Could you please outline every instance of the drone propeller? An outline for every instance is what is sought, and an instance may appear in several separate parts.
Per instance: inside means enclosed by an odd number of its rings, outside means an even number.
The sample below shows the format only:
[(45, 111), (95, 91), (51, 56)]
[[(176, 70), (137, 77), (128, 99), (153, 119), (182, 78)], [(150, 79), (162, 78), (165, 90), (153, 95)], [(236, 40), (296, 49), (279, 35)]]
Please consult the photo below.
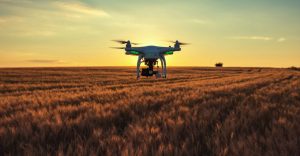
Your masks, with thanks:
[(125, 47), (111, 47), (109, 48), (118, 49), (125, 49)]
[[(112, 40), (112, 41), (122, 44), (127, 44), (128, 42), (129, 41), (121, 40)], [(137, 43), (129, 42), (134, 45), (138, 45), (140, 43)]]
[(167, 40), (167, 42), (175, 43), (178, 42), (180, 46), (181, 45), (190, 45), (190, 43), (186, 43), (177, 41)]

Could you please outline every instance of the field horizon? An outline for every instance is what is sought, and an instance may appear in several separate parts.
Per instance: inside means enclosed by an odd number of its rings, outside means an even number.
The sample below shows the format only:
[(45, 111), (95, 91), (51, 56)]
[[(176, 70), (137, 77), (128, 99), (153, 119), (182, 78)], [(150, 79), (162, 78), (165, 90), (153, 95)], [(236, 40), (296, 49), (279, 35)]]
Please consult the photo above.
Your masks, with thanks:
[[(133, 65), (131, 66), (132, 65), (125, 66), (127, 65), (115, 66), (111, 65), (103, 66), (99, 65), (101, 66), (95, 65), (97, 66), (23, 66), (5, 67), (6, 66), (0, 67), (0, 69), (11, 69), (34, 68), (135, 68), (137, 67)], [(167, 68), (226, 68), (256, 68), (277, 69), (286, 69), (294, 67), (295, 68), (300, 68), (300, 67), (296, 66), (284, 66), (280, 67), (274, 66), (225, 66), (221, 67), (209, 66), (203, 66), (199, 65), (201, 66), (167, 66)]]

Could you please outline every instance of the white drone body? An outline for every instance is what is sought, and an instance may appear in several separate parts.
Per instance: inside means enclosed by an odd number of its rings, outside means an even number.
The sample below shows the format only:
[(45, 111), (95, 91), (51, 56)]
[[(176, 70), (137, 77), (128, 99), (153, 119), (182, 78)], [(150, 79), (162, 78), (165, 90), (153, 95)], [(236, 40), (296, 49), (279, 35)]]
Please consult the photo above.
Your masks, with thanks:
[[(166, 78), (167, 73), (166, 66), (166, 62), (165, 55), (171, 55), (176, 51), (181, 51), (180, 45), (185, 45), (188, 43), (181, 43), (178, 41), (173, 42), (175, 43), (174, 47), (169, 46), (169, 47), (152, 46), (138, 47), (134, 47), (130, 46), (133, 44), (136, 45), (136, 43), (132, 43), (129, 41), (115, 40), (113, 40), (122, 44), (126, 44), (126, 48), (120, 47), (113, 47), (119, 49), (123, 49), (127, 52), (124, 54), (129, 55), (138, 56), (136, 72), (138, 79), (140, 76), (140, 67), (142, 62), (143, 62), (149, 67), (147, 68), (142, 69), (142, 76), (151, 76), (155, 75), (157, 77), (161, 77)], [(162, 69), (162, 74), (159, 73), (159, 71), (154, 71), (153, 68), (158, 63), (158, 59), (160, 60)]]

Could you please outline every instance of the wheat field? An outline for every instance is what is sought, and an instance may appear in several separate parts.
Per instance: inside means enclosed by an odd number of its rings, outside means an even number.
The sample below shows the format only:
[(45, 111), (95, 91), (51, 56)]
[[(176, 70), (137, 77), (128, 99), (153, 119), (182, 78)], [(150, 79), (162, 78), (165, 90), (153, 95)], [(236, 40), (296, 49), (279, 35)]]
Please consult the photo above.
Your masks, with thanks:
[(218, 68), (178, 67), (168, 68), (168, 79), (143, 78), (139, 80), (135, 80), (135, 68), (129, 67), (95, 67), (77, 68), (6, 68), (0, 69), (0, 155), (238, 155), (300, 155), (300, 72), (295, 70), (270, 68)]

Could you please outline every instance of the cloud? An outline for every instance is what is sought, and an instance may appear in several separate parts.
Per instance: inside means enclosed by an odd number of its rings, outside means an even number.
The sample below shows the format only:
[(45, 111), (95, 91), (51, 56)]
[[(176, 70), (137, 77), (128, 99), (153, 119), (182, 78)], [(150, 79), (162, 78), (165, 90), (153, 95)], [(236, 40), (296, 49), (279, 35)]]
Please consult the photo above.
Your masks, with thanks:
[(274, 39), (272, 37), (262, 36), (237, 36), (235, 37), (231, 37), (231, 39), (242, 40), (257, 40), (266, 41), (270, 41)]
[(283, 37), (278, 38), (278, 39), (274, 37), (262, 36), (236, 36), (234, 37), (230, 37), (230, 39), (241, 40), (251, 40), (270, 41), (285, 42), (287, 39)]
[(109, 17), (110, 15), (106, 12), (102, 10), (90, 7), (84, 4), (80, 3), (74, 3), (58, 2), (54, 2), (54, 5), (61, 9), (66, 10), (64, 11), (69, 11), (83, 14), (90, 15), (105, 17)]
[(209, 22), (205, 20), (197, 19), (192, 19), (191, 22), (198, 24), (208, 24)]
[(30, 0), (0, 0), (0, 3), (32, 3), (32, 1)]
[(22, 17), (14, 16), (0, 16), (0, 24), (12, 23), (19, 22), (23, 21), (23, 18)]
[(35, 59), (33, 60), (28, 60), (25, 62), (38, 63), (64, 63), (64, 61), (58, 60), (48, 60), (44, 59), (46, 60), (42, 59)]
[(75, 31), (76, 35), (83, 32), (92, 34), (99, 33), (99, 27), (95, 27), (97, 26), (107, 24), (105, 23), (97, 23), (93, 20), (111, 20), (111, 18), (104, 18), (107, 17), (111, 17), (108, 13), (102, 10), (84, 3), (85, 2), (71, 1), (36, 1), (36, 2), (32, 0), (25, 4), (20, 2), (23, 0), (0, 0), (0, 10), (3, 10), (3, 16), (0, 12), (0, 32), (1, 36), (22, 37), (22, 38), (31, 37), (43, 38), (48, 37), (48, 38), (68, 35)]
[(52, 31), (28, 31), (26, 32), (21, 32), (17, 33), (18, 36), (29, 37), (34, 37), (38, 36), (45, 37), (55, 36), (57, 33)]
[(282, 37), (280, 38), (279, 39), (278, 37), (277, 42), (285, 42), (286, 40), (286, 38)]

